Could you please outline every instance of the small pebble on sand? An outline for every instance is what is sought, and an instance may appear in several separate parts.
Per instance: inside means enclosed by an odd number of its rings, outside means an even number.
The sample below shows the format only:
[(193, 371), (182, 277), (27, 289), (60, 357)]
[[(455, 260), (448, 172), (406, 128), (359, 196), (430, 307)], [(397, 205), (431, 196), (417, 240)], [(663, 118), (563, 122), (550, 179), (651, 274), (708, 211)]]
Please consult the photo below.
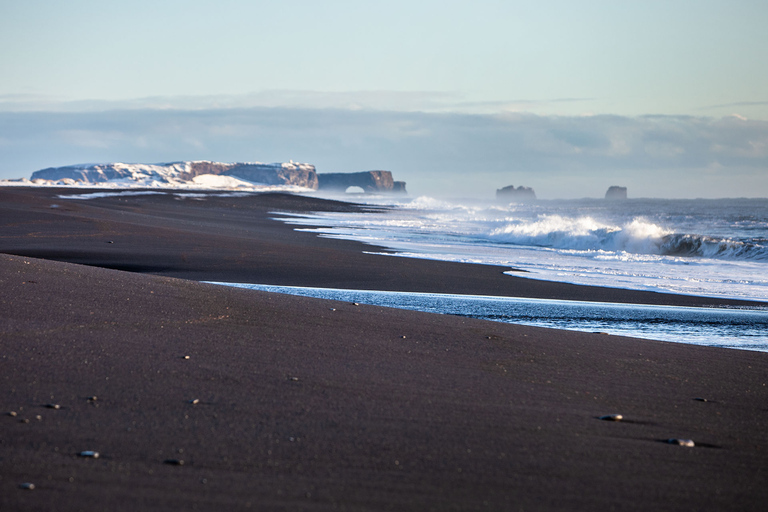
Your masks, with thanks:
[(99, 458), (100, 454), (98, 453), (100, 452), (87, 450), (88, 451), (83, 451), (78, 454), (80, 457), (89, 458)]
[(94, 402), (98, 400), (97, 396), (91, 396), (86, 399), (90, 402)]
[(15, 411), (10, 411), (6, 414), (8, 414), (8, 416), (15, 417), (17, 416), (17, 412)]
[(694, 441), (690, 439), (671, 438), (667, 440), (667, 443), (687, 447), (694, 447), (695, 445)]
[(605, 415), (600, 417), (599, 419), (607, 421), (619, 421), (623, 420), (623, 416), (620, 414), (611, 414), (609, 415)]
[(35, 489), (35, 485), (32, 483), (27, 482), (19, 484), (19, 488), (22, 489), (29, 490), (33, 490)]
[(699, 397), (694, 398), (695, 401), (708, 402), (708, 399)]
[(195, 404), (199, 404), (200, 400), (198, 399), (191, 399), (193, 400), (189, 400), (188, 403), (195, 405)]
[(166, 459), (163, 464), (182, 466), (180, 465), (184, 465), (184, 460), (178, 459)]
[(190, 356), (188, 355), (184, 355), (182, 358), (186, 360), (190, 359)]
[(51, 403), (45, 405), (46, 408), (55, 409), (60, 409), (61, 407), (59, 404)]

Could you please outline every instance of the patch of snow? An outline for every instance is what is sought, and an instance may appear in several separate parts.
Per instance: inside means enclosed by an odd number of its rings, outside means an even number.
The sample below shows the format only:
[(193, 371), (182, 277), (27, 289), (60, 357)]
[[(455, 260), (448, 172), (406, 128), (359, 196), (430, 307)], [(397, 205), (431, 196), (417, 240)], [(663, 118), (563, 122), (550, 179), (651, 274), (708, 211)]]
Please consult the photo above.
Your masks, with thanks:
[(232, 189), (246, 187), (253, 187), (254, 184), (245, 180), (231, 176), (207, 174), (195, 176), (192, 180), (193, 183), (202, 187), (209, 188), (221, 188)]

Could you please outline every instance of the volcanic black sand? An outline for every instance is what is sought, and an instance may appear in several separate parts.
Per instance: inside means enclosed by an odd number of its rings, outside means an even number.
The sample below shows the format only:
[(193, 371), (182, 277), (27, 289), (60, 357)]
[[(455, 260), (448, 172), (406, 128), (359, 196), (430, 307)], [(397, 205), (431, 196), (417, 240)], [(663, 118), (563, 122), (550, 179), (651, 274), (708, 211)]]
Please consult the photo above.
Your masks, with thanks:
[[(197, 282), (202, 280), (696, 305), (724, 302), (692, 297), (573, 286), (505, 276), (501, 267), (456, 264), (364, 254), (370, 247), (293, 231), (270, 213), (359, 207), (278, 193), (245, 197), (180, 198), (171, 194), (76, 200), (56, 197), (83, 191), (0, 187), (0, 506), (0, 510), (612, 510), (764, 510), (768, 495), (768, 354), (551, 330), (229, 288)], [(667, 443), (667, 439), (693, 439), (694, 448)], [(623, 414), (622, 422), (598, 419), (608, 414)], [(78, 456), (88, 450), (100, 453), (98, 458)]]

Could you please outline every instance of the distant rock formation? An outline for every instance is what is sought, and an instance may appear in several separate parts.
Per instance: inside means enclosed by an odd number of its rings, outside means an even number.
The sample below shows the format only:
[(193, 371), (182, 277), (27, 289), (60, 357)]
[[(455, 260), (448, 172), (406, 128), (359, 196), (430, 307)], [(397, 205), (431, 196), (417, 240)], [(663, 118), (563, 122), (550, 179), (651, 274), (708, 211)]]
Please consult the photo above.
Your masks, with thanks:
[(394, 193), (406, 193), (405, 186), (405, 182), (393, 180), (392, 175), (390, 171), (377, 170), (373, 171), (369, 171), (350, 173), (318, 173), (318, 186), (319, 190), (333, 191), (345, 191), (350, 187), (360, 187), (367, 193), (385, 192)]
[(496, 199), (505, 201), (520, 202), (536, 200), (536, 196), (534, 190), (529, 187), (520, 186), (516, 188), (512, 185), (510, 185), (496, 190)]
[(186, 163), (185, 172), (180, 173), (179, 178), (183, 180), (190, 180), (197, 176), (208, 174), (230, 176), (256, 183), (268, 185), (291, 185), (313, 189), (317, 189), (317, 176), (314, 165), (296, 162), (265, 164), (259, 162), (231, 163), (226, 163), (203, 161), (195, 161)]
[(392, 192), (398, 194), (407, 194), (406, 187), (406, 182), (404, 181), (394, 181), (393, 184)]
[(292, 163), (287, 164), (271, 165), (242, 163), (234, 164), (234, 167), (222, 174), (235, 177), (252, 182), (270, 185), (292, 185), (316, 190), (318, 187), (318, 176), (313, 165), (307, 164), (296, 164)]
[(205, 161), (186, 161), (180, 162), (153, 164), (127, 164), (119, 163), (97, 164), (88, 164), (49, 168), (34, 172), (31, 177), (32, 182), (56, 182), (60, 184), (89, 184), (112, 183), (134, 186), (171, 186), (195, 183), (195, 178), (208, 175), (226, 176), (261, 185), (276, 185), (300, 187), (309, 189), (338, 190), (345, 191), (351, 186), (361, 187), (365, 193), (379, 192), (406, 193), (405, 182), (393, 180), (391, 171), (371, 171), (352, 173), (333, 173), (317, 174), (314, 165), (295, 162), (266, 164), (258, 162), (228, 163)]
[(268, 185), (290, 185), (317, 190), (317, 175), (312, 164), (286, 163), (263, 164), (258, 162), (250, 163), (225, 163), (205, 161), (188, 161), (156, 164), (128, 164), (118, 163), (77, 165), (43, 169), (35, 172), (31, 176), (32, 180), (49, 180), (53, 181), (72, 180), (82, 183), (91, 184), (120, 181), (148, 183), (152, 182), (168, 185), (188, 183), (198, 176), (205, 175), (219, 175), (236, 177), (250, 182)]
[(618, 200), (627, 199), (627, 188), (620, 186), (610, 186), (607, 191), (605, 195), (605, 199)]

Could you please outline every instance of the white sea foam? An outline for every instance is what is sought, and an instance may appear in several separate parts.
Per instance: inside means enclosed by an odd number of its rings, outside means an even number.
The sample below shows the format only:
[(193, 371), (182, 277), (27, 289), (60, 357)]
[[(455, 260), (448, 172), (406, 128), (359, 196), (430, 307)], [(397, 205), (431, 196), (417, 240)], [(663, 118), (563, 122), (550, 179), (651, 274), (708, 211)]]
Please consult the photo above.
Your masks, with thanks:
[(616, 202), (597, 200), (567, 201), (543, 201), (527, 204), (483, 204), (475, 202), (452, 202), (420, 196), (412, 201), (392, 200), (387, 203), (395, 208), (381, 213), (325, 213), (293, 218), (292, 223), (325, 226), (314, 230), (323, 236), (353, 239), (395, 250), (401, 256), (501, 265), (527, 271), (526, 277), (593, 285), (768, 301), (768, 200), (632, 200)]
[(558, 215), (541, 215), (538, 219), (532, 222), (522, 219), (490, 231), (489, 236), (500, 241), (521, 245), (558, 248), (557, 249), (622, 251), (645, 254), (658, 254), (663, 241), (663, 237), (672, 233), (642, 218), (637, 218), (622, 226), (611, 225), (600, 222), (588, 216), (583, 217), (569, 218)]

